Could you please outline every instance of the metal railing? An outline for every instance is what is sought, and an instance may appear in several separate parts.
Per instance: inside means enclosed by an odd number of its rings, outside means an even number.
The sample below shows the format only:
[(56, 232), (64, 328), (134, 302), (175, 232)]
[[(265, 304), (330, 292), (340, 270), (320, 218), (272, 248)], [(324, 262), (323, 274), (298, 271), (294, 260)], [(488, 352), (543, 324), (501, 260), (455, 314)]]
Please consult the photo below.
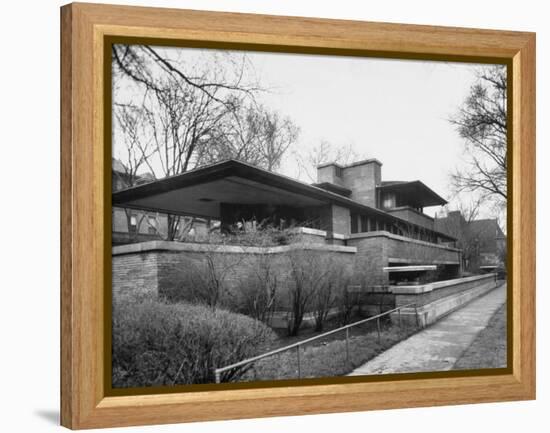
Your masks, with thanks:
[(300, 351), (300, 346), (305, 345), (311, 342), (339, 332), (345, 331), (346, 351), (346, 361), (350, 363), (349, 338), (349, 332), (350, 328), (375, 320), (377, 323), (377, 334), (378, 342), (380, 342), (380, 336), (381, 332), (380, 323), (380, 318), (395, 312), (398, 312), (398, 324), (401, 328), (401, 309), (410, 307), (414, 307), (417, 327), (419, 326), (418, 309), (416, 303), (410, 303), (396, 308), (338, 328), (318, 335), (253, 357), (219, 368), (214, 368), (215, 382), (220, 384), (221, 380), (221, 375), (223, 372), (247, 365), (268, 357), (296, 348), (298, 373), (298, 378), (301, 378)]

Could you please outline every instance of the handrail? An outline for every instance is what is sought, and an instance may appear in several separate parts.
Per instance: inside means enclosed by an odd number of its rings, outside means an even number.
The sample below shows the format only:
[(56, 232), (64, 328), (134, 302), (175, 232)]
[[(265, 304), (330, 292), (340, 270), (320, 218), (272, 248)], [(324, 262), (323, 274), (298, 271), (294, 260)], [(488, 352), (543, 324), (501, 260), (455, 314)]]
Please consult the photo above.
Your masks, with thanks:
[(255, 362), (264, 358), (284, 352), (294, 348), (298, 348), (298, 372), (300, 376), (299, 353), (300, 346), (325, 337), (341, 331), (346, 331), (346, 351), (349, 362), (349, 349), (348, 345), (349, 329), (373, 320), (377, 320), (377, 324), (378, 340), (380, 340), (380, 328), (379, 319), (382, 317), (397, 311), (399, 314), (399, 325), (401, 321), (400, 310), (414, 305), (418, 323), (418, 315), (417, 308), (415, 303), (410, 303), (361, 320), (309, 338), (259, 355), (222, 367), (214, 369), (216, 383), (221, 383), (221, 373), (245, 365)]

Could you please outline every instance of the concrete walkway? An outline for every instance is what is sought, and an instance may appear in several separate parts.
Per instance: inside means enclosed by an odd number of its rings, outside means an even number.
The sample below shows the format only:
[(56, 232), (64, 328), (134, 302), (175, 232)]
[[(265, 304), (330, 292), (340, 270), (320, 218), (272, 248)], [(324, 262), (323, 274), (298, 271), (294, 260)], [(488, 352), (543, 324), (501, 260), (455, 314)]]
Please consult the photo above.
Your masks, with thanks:
[(350, 375), (366, 375), (396, 373), (438, 371), (450, 370), (461, 355), (470, 345), (479, 333), (487, 324), (493, 315), (506, 300), (506, 283), (445, 317), (432, 325), (385, 351), (352, 372)]

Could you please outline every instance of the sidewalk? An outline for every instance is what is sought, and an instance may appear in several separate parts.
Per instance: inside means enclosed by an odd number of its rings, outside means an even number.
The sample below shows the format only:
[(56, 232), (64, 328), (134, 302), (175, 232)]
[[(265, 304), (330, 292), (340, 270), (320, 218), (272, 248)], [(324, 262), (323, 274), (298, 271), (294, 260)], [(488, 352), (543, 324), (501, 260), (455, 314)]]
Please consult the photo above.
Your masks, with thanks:
[(353, 371), (350, 375), (364, 375), (415, 372), (440, 371), (450, 370), (461, 355), (470, 345), (481, 330), (485, 328), (493, 315), (506, 300), (506, 283), (485, 295), (473, 301), (434, 324), (387, 350)]

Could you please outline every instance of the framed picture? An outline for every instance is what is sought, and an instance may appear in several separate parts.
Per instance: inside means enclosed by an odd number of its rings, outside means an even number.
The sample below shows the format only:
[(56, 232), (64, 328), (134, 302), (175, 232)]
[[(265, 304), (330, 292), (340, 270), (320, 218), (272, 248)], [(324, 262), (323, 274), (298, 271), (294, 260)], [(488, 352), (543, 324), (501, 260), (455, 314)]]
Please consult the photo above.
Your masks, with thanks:
[(531, 33), (71, 3), (61, 8), (61, 163), (61, 263), (61, 424), (75, 429), (530, 399), (535, 399), (535, 37)]

